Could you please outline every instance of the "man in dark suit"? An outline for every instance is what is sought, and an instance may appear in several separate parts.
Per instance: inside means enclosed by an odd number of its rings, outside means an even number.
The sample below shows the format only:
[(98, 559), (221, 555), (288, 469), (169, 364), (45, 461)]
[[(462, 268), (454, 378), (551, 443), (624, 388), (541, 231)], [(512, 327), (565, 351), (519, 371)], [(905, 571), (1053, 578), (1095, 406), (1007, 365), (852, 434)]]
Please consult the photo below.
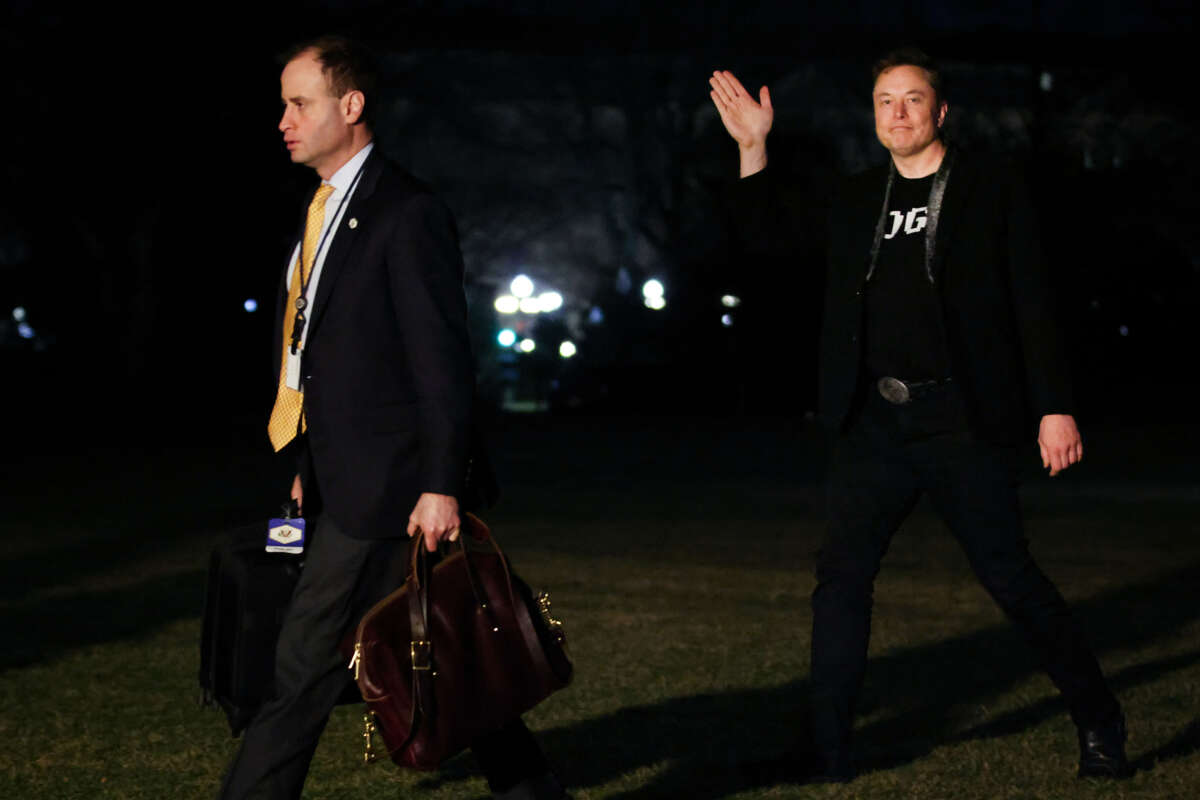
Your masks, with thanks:
[[(1124, 717), (1064, 599), (1029, 556), (1016, 491), (1018, 455), (1030, 410), (1039, 421), (1038, 441), (1044, 466), (1054, 475), (1080, 460), (1083, 453), (1028, 194), (1019, 174), (998, 162), (949, 149), (939, 135), (948, 110), (937, 66), (918, 50), (892, 52), (876, 65), (873, 97), (877, 137), (892, 156), (886, 166), (849, 179), (829, 208), (827, 276), (821, 343), (820, 411), (835, 435), (829, 491), (828, 530), (817, 559), (817, 586), (814, 592), (811, 684), (813, 751), (801, 769), (810, 780), (847, 781), (853, 776), (850, 739), (855, 705), (866, 667), (874, 579), (892, 536), (925, 492), (960, 542), (981, 582), (1007, 615), (1022, 629), (1065, 699), (1080, 736), (1080, 776), (1127, 776)], [(765, 145), (774, 114), (766, 86), (755, 100), (729, 71), (712, 74), (710, 95), (741, 154), (736, 203), (740, 231), (747, 243), (764, 246), (778, 226)]]
[[(409, 536), (420, 535), (429, 551), (458, 536), (459, 503), (470, 467), (473, 367), (468, 338), (462, 262), (451, 214), (430, 190), (375, 151), (370, 124), (377, 82), (369, 55), (353, 42), (328, 36), (294, 49), (280, 77), (284, 110), (279, 126), (293, 161), (313, 168), (320, 177), (284, 278), (275, 357), (279, 372), (276, 402), (267, 429), (275, 450), (294, 450), (300, 464), (291, 494), (316, 519), (314, 536), (276, 648), (276, 693), (251, 722), (222, 786), (222, 798), (298, 798), (321, 731), (348, 682), (348, 669), (337, 645), (367, 608), (401, 583)], [(501, 798), (565, 798), (530, 731), (516, 718), (503, 729), (472, 744), (494, 794)]]

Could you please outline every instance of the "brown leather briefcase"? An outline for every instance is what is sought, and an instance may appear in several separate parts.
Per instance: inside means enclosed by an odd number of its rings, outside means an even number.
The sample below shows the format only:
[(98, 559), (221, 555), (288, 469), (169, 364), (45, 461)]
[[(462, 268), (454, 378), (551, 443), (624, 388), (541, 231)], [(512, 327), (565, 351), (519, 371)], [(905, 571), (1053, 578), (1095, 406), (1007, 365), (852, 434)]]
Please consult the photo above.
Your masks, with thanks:
[(401, 766), (430, 770), (469, 746), (479, 736), (496, 730), (569, 682), (573, 670), (561, 624), (550, 617), (549, 599), (544, 593), (536, 596), (514, 572), (482, 520), (465, 513), (459, 539), (432, 565), (435, 555), (426, 553), (420, 536), (414, 537), (409, 574), (404, 585), (369, 610), (345, 646), (352, 649), (351, 666), (367, 707), (365, 722), (366, 762), (376, 760), (372, 734), (379, 733), (392, 760)]

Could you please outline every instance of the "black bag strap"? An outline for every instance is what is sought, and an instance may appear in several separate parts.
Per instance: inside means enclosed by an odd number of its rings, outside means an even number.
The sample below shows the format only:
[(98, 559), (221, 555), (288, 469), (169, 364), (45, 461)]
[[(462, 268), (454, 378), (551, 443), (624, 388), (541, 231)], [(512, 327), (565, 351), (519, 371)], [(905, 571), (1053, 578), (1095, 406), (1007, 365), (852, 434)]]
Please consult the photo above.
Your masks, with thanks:
[(530, 608), (525, 593), (514, 591), (514, 581), (507, 558), (493, 535), (488, 531), (487, 539), (498, 556), (503, 567), (511, 607), (519, 630), (530, 654), (534, 668), (546, 685), (553, 685), (561, 681), (554, 671), (545, 655), (544, 646), (533, 625), (532, 614), (541, 612)]
[(413, 721), (410, 726), (409, 739), (413, 736), (419, 724), (425, 721), (432, 725), (436, 717), (435, 700), (432, 683), (435, 673), (432, 648), (428, 626), (428, 616), (430, 581), (430, 559), (425, 550), (423, 537), (419, 532), (414, 537), (413, 570), (410, 575), (408, 597), (410, 625), (410, 655), (413, 685)]
[(412, 712), (406, 736), (400, 744), (388, 750), (389, 755), (406, 748), (416, 737), (422, 724), (432, 724), (436, 718), (432, 680), (434, 674), (431, 645), (428, 632), (428, 593), (430, 569), (429, 560), (424, 551), (422, 536), (419, 531), (413, 538), (410, 571), (406, 582), (410, 627), (410, 656), (412, 667)]

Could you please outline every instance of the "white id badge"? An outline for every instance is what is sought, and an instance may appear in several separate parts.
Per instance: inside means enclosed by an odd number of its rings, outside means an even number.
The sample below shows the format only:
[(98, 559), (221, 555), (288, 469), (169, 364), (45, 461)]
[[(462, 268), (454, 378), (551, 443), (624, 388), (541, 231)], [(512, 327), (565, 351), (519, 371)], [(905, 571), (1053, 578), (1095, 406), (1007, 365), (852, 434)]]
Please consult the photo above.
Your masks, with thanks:
[(276, 518), (269, 521), (267, 538), (265, 548), (266, 552), (274, 552), (298, 554), (304, 551), (305, 540), (306, 522), (303, 518), (294, 518), (280, 519)]
[(285, 385), (294, 390), (300, 391), (301, 355), (302, 351), (298, 350), (294, 353), (289, 349), (286, 357), (285, 380)]

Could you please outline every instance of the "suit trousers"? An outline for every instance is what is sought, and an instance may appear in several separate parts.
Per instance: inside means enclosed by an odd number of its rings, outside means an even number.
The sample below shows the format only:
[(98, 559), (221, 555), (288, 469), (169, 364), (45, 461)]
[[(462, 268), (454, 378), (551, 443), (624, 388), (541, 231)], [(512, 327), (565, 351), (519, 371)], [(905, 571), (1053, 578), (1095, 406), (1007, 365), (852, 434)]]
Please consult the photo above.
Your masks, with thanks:
[(1024, 633), (1066, 703), (1077, 726), (1094, 726), (1110, 720), (1120, 709), (1080, 628), (1060, 593), (1032, 559), (1023, 530), (1017, 491), (1018, 462), (1016, 449), (979, 441), (967, 431), (964, 402), (952, 385), (900, 407), (890, 404), (869, 387), (849, 428), (835, 443), (828, 493), (828, 529), (817, 558), (816, 585), (812, 598), (813, 622), (811, 666), (812, 732), (817, 753), (836, 769), (848, 763), (854, 712), (866, 666), (875, 576), (894, 534), (925, 492), (964, 550), (978, 579), (1010, 620)]
[[(319, 738), (335, 705), (348, 687), (351, 677), (338, 646), (347, 632), (373, 604), (402, 584), (406, 573), (410, 542), (406, 539), (363, 540), (345, 535), (327, 515), (317, 519), (300, 579), (285, 618), (277, 647), (274, 697), (263, 706), (243, 734), (241, 745), (225, 776), (219, 797), (229, 800), (256, 798), (279, 800), (299, 798)], [(493, 791), (504, 792), (523, 780), (543, 775), (549, 769), (538, 745), (519, 717), (495, 733), (475, 741), (471, 747)]]

